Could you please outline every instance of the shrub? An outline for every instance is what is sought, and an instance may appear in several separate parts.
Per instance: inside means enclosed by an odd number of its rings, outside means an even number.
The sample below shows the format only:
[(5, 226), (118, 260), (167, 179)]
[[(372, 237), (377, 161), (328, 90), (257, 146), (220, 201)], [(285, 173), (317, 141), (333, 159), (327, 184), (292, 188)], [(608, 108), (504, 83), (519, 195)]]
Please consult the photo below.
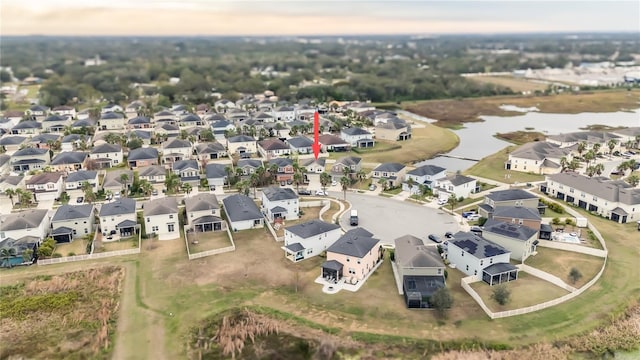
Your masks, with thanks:
[(54, 258), (61, 258), (62, 256), (62, 254), (58, 253), (53, 253), (52, 256)]
[(433, 308), (437, 310), (439, 314), (444, 317), (446, 315), (446, 311), (453, 305), (453, 298), (449, 291), (446, 287), (439, 288), (430, 298), (429, 302), (433, 307)]
[(581, 273), (576, 267), (572, 267), (569, 273), (569, 280), (570, 280), (572, 284), (574, 284), (579, 280), (581, 279), (583, 275)]
[(488, 219), (484, 217), (480, 217), (478, 220), (478, 226), (484, 226)]
[(555, 225), (559, 225), (561, 221), (560, 222), (560, 218), (556, 217), (555, 216), (552, 220), (552, 224)]
[(494, 287), (492, 291), (491, 298), (497, 302), (498, 304), (503, 305), (507, 304), (510, 300), (511, 291), (503, 284), (501, 284)]
[(567, 218), (565, 221), (566, 226), (567, 225), (574, 226), (575, 224), (575, 222), (571, 219)]
[(75, 256), (76, 255), (75, 252), (70, 252), (66, 255), (69, 256)]

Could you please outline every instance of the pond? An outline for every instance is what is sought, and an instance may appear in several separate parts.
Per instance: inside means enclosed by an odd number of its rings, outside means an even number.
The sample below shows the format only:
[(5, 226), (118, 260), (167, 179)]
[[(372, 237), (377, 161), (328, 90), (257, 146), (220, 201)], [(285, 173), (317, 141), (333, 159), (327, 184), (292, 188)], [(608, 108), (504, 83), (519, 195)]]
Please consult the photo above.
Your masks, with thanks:
[[(460, 145), (447, 154), (473, 159), (479, 159), (495, 153), (511, 144), (507, 142), (493, 137), (497, 133), (504, 133), (522, 130), (538, 131), (548, 135), (553, 135), (562, 133), (578, 131), (590, 125), (599, 125), (634, 127), (640, 126), (640, 109), (628, 112), (566, 114), (553, 114), (534, 112), (527, 112), (520, 116), (507, 117), (493, 116), (482, 116), (483, 122), (465, 123), (463, 129), (454, 130), (460, 139)], [(415, 165), (433, 164), (444, 167), (450, 171), (465, 170), (476, 162), (445, 157), (441, 156), (421, 162)], [(415, 120), (432, 122), (433, 120), (414, 115), (410, 116)]]

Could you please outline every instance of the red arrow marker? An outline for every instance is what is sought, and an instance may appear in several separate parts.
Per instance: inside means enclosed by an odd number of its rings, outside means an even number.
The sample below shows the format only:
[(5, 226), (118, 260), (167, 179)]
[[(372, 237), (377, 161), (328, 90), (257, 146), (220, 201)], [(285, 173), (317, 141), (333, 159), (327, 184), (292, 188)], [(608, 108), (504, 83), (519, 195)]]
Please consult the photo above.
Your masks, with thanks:
[(312, 146), (313, 152), (316, 160), (317, 160), (320, 152), (321, 146), (319, 142), (319, 113), (316, 111), (314, 114), (314, 142)]

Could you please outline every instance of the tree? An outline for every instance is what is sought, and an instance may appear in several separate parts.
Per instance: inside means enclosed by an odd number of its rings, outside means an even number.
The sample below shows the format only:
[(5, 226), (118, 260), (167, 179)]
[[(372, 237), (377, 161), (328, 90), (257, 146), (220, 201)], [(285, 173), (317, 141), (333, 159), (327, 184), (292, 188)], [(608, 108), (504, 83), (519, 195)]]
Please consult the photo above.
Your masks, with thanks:
[(364, 180), (366, 178), (367, 174), (364, 170), (360, 169), (356, 174), (356, 175), (360, 181)]
[(25, 249), (22, 254), (23, 260), (23, 262), (31, 262), (31, 261), (33, 257), (33, 250), (31, 249)]
[(30, 206), (33, 200), (33, 193), (30, 191), (21, 189), (17, 189), (17, 192), (21, 203), (21, 207), (26, 207)]
[(572, 159), (567, 166), (569, 170), (573, 171), (577, 170), (580, 166), (580, 164), (578, 160), (576, 159)]
[[(256, 192), (257, 194), (257, 187), (259, 186), (260, 182), (260, 176), (255, 172), (251, 174), (249, 180), (250, 184), (253, 188), (253, 197), (255, 198), (257, 197)], [(295, 180), (295, 173), (294, 175), (294, 182)]]
[(327, 186), (331, 183), (332, 179), (331, 180), (331, 175), (326, 172), (324, 172), (320, 174), (320, 181), (323, 191), (326, 191)]
[(433, 293), (429, 300), (430, 305), (439, 313), (439, 315), (443, 317), (446, 316), (446, 311), (452, 307), (453, 303), (453, 299), (447, 287), (441, 287)]
[(640, 178), (638, 175), (634, 174), (633, 174), (626, 178), (626, 182), (630, 184), (630, 185), (634, 187), (638, 185), (640, 182)]
[(139, 188), (145, 196), (150, 196), (153, 190), (153, 186), (148, 180), (144, 179), (143, 179), (139, 181)]
[(209, 128), (207, 128), (200, 131), (199, 136), (201, 140), (209, 142), (213, 141), (215, 138), (213, 133), (211, 129)]
[(342, 187), (343, 195), (344, 200), (346, 200), (346, 193), (350, 184), (351, 184), (351, 180), (348, 177), (344, 176), (340, 178), (340, 183)]
[(578, 143), (577, 150), (578, 154), (582, 157), (582, 153), (586, 150), (587, 146), (587, 143), (585, 141)]
[(614, 139), (610, 139), (607, 143), (607, 145), (609, 149), (609, 155), (611, 156), (615, 147), (616, 147), (617, 143), (618, 142)]
[(491, 298), (497, 302), (498, 304), (503, 305), (507, 304), (510, 300), (511, 291), (507, 288), (505, 284), (501, 284), (494, 286), (492, 291)]
[(128, 174), (126, 173), (122, 173), (119, 178), (119, 179), (123, 186), (124, 194), (122, 194), (126, 197), (128, 195), (127, 186), (128, 181), (130, 180)]
[(52, 255), (55, 247), (56, 241), (52, 238), (48, 238), (43, 241), (43, 243), (38, 247), (37, 254), (38, 252), (38, 257), (48, 257)]
[(576, 267), (572, 267), (569, 273), (569, 279), (572, 284), (575, 284), (577, 281), (581, 279), (583, 275), (581, 273)]
[(250, 186), (249, 181), (245, 180), (243, 180), (236, 183), (236, 188), (237, 188), (239, 193), (248, 196), (250, 191)]
[(182, 183), (181, 188), (182, 186), (182, 189), (186, 194), (188, 196), (192, 190), (192, 185), (188, 183)]
[(300, 192), (299, 191), (299, 185), (304, 183), (304, 175), (299, 171), (295, 171), (293, 175), (293, 181), (296, 187), (296, 191)]
[(453, 212), (458, 202), (458, 200), (455, 195), (456, 194), (451, 194), (447, 201), (447, 204), (451, 206), (451, 211)]
[(142, 147), (143, 143), (143, 141), (139, 138), (136, 136), (132, 136), (128, 142), (127, 143), (127, 147), (131, 150), (137, 149)]
[(167, 190), (167, 192), (174, 193), (175, 193), (180, 185), (180, 179), (177, 174), (173, 173), (174, 172), (169, 172), (165, 179), (165, 186)]
[(412, 194), (412, 190), (416, 183), (414, 179), (412, 177), (408, 177), (407, 181), (407, 186), (409, 187), (409, 191), (410, 195)]
[(7, 262), (9, 267), (12, 267), (11, 261), (11, 257), (12, 258), (16, 256), (16, 252), (15, 248), (4, 248), (0, 249), (0, 256), (3, 260), (3, 263)]
[(83, 190), (85, 199), (87, 203), (91, 203), (95, 201), (97, 198), (96, 194), (93, 189), (93, 187), (88, 181), (84, 181), (81, 186), (82, 190)]
[(382, 186), (383, 190), (386, 190), (387, 188), (387, 183), (388, 183), (387, 179), (383, 178), (380, 178), (378, 181), (378, 183)]
[(589, 166), (590, 162), (593, 160), (595, 160), (596, 156), (595, 152), (592, 150), (590, 150), (586, 152), (584, 156), (584, 160), (586, 161), (587, 166)]
[(595, 143), (594, 145), (593, 143), (592, 149), (596, 155), (600, 153), (599, 152), (601, 148), (602, 145), (599, 143)]
[(17, 196), (17, 192), (16, 189), (8, 189), (4, 191), (6, 192), (5, 193), (9, 198), (11, 202), (13, 208), (14, 204), (13, 198), (16, 194)]

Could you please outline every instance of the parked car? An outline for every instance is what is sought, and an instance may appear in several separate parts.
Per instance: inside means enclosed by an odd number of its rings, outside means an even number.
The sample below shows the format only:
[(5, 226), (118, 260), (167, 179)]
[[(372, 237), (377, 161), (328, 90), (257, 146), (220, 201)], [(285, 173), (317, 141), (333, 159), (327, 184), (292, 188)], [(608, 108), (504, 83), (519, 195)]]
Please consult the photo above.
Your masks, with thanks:
[(482, 229), (481, 227), (477, 226), (471, 226), (470, 229), (470, 231), (478, 235), (482, 235), (483, 230)]
[(299, 195), (310, 195), (312, 194), (310, 190), (304, 189), (300, 189), (298, 192)]
[(154, 196), (158, 195), (158, 193), (157, 189), (153, 189), (151, 194)]
[(377, 186), (376, 188), (376, 185), (372, 184), (369, 186), (369, 190), (372, 191), (376, 190)]
[(466, 217), (468, 221), (476, 221), (480, 219), (480, 215), (476, 214), (471, 214)]
[(437, 243), (441, 243), (442, 242), (440, 238), (436, 235), (435, 234), (432, 234), (428, 235), (428, 238), (433, 241)]
[(437, 204), (439, 205), (443, 205), (447, 203), (447, 200), (445, 199), (438, 199)]
[(83, 197), (78, 197), (76, 201), (78, 203), (83, 203), (84, 199)]
[(315, 193), (316, 196), (326, 196), (328, 195), (326, 191), (321, 190), (317, 190)]
[(445, 238), (449, 239), (453, 238), (453, 233), (451, 232), (446, 232), (444, 236), (445, 236)]
[(338, 184), (339, 183), (335, 180), (332, 180), (331, 185), (333, 186), (337, 186)]
[(472, 215), (476, 215), (476, 211), (474, 210), (469, 210), (471, 211), (466, 211), (462, 213), (462, 217), (466, 218)]

